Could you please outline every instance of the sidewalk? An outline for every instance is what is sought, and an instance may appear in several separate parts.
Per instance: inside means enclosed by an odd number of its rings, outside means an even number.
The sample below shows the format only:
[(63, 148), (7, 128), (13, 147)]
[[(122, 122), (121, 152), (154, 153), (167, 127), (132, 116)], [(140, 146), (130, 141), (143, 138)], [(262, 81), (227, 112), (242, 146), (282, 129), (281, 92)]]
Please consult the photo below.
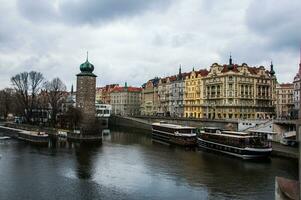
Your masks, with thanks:
[(299, 157), (299, 148), (297, 147), (286, 146), (279, 143), (273, 142), (272, 143), (272, 149), (273, 147), (272, 155), (275, 156), (280, 156), (290, 158), (298, 159)]

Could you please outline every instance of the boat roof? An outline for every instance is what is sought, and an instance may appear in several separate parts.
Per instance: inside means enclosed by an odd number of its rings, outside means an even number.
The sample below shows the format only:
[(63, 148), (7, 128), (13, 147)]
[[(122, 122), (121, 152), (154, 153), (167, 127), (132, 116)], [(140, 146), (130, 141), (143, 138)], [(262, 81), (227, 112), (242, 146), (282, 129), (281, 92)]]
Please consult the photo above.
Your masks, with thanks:
[(248, 132), (257, 133), (255, 132), (260, 133), (273, 134), (278, 134), (275, 132), (267, 131), (253, 130), (248, 130)]
[(244, 132), (230, 131), (222, 131), (222, 133), (226, 133), (236, 135), (249, 135), (249, 133)]
[(221, 130), (221, 128), (217, 127), (204, 127), (204, 129), (218, 130)]
[(296, 131), (289, 131), (291, 132), (287, 132), (282, 135), (285, 137), (295, 137), (296, 135)]
[(181, 125), (174, 124), (162, 123), (152, 123), (152, 125), (160, 126), (169, 128), (178, 129), (196, 129), (196, 127), (185, 126)]
[(219, 133), (209, 133), (205, 132), (205, 134), (213, 135), (222, 136), (236, 138), (254, 138), (257, 136), (243, 135), (234, 135)]

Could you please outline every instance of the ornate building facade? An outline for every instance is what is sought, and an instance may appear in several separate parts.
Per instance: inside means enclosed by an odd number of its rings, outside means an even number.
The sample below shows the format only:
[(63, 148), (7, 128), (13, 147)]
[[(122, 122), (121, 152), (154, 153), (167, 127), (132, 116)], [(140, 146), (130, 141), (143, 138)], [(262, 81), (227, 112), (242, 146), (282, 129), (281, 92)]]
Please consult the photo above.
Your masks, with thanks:
[(232, 64), (232, 58), (230, 57), (228, 65), (219, 65), (215, 62), (210, 68), (210, 70), (207, 76), (203, 78), (204, 82), (204, 101), (203, 108), (206, 109), (206, 116), (211, 119), (266, 119), (274, 117), (275, 113), (275, 97), (276, 79), (273, 65), (270, 66), (270, 70), (266, 70), (263, 66), (257, 67), (251, 67), (244, 63), (242, 65)]
[(169, 93), (170, 97), (169, 108), (171, 116), (176, 117), (184, 117), (184, 95), (185, 81), (184, 83), (185, 77), (189, 74), (185, 73), (183, 73), (181, 72), (181, 68), (180, 66), (178, 75), (176, 76), (175, 77), (170, 83), (171, 86), (169, 87), (170, 89)]
[[(272, 62), (269, 71), (262, 66), (256, 67), (251, 67), (244, 63), (240, 65), (232, 63), (231, 56), (228, 64), (220, 65), (216, 63), (212, 64), (209, 69), (193, 70), (189, 73), (182, 74), (180, 69), (179, 74), (161, 79), (157, 78), (149, 81), (143, 85), (142, 97), (141, 114), (147, 115), (181, 116), (191, 118), (228, 119), (267, 119), (275, 117), (276, 93), (276, 78)], [(181, 109), (179, 105), (183, 105)]]
[[(297, 73), (294, 78), (293, 84), (294, 84), (293, 100), (294, 106), (294, 113), (293, 111), (294, 118), (298, 118), (301, 119), (301, 111), (300, 106), (301, 96), (301, 54), (300, 56), (300, 58), (299, 69)], [(300, 55), (301, 53), (301, 49), (300, 51)]]
[(276, 87), (276, 117), (279, 119), (289, 119), (293, 117), (292, 115), (294, 106), (293, 100), (293, 96), (294, 84), (288, 83), (284, 84), (277, 84)]
[(169, 96), (170, 78), (169, 77), (163, 78), (162, 78), (159, 80), (157, 88), (158, 88), (158, 105), (157, 114), (160, 115), (165, 116), (163, 115), (169, 116), (170, 114), (168, 107), (169, 109)]
[(156, 78), (150, 80), (146, 83), (142, 85), (141, 104), (140, 109), (141, 115), (153, 115), (157, 114), (159, 102), (158, 91), (158, 86), (157, 88), (160, 79), (156, 77)]
[(199, 118), (207, 117), (204, 114), (203, 106), (204, 102), (204, 91), (203, 78), (208, 75), (208, 71), (206, 69), (204, 70), (195, 71), (193, 67), (193, 71), (186, 76), (184, 86), (185, 84), (184, 91), (184, 116), (186, 117)]

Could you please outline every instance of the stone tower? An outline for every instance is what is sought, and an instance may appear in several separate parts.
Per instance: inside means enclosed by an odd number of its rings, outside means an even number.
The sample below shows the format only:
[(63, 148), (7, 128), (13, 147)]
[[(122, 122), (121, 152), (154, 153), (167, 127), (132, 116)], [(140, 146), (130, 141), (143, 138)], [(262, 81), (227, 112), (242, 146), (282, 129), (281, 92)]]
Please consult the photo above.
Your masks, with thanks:
[(87, 57), (85, 62), (84, 63), (80, 65), (80, 71), (81, 71), (77, 76), (77, 81), (76, 102), (76, 106), (81, 112), (81, 118), (80, 125), (81, 133), (84, 134), (92, 134), (96, 133), (95, 120), (95, 112), (96, 112), (95, 108), (96, 86), (96, 79), (97, 75), (93, 74), (94, 66), (88, 60), (88, 54), (87, 52)]

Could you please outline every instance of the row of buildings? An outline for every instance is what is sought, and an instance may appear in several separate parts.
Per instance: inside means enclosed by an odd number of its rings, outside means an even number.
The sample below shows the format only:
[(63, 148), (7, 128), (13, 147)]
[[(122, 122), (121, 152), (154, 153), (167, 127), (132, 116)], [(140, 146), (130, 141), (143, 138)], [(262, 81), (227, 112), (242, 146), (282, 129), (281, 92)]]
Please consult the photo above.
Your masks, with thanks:
[(300, 107), (301, 81), (301, 54), (300, 57), (299, 68), (294, 78), (292, 83), (277, 84), (276, 89), (276, 98), (277, 96), (276, 105), (276, 117), (279, 119), (295, 119), (300, 118), (301, 114)]
[(279, 84), (276, 78), (274, 68), (272, 62), (268, 69), (263, 66), (255, 67), (248, 66), (245, 62), (240, 65), (233, 63), (230, 55), (229, 63), (222, 65), (215, 63), (210, 66), (209, 70), (205, 69), (194, 69), (190, 72), (183, 73), (180, 66), (178, 73), (172, 76), (160, 78), (156, 77), (143, 84), (141, 88), (124, 86), (122, 87), (117, 84), (107, 85), (96, 90), (96, 100), (99, 102), (112, 105), (112, 113), (120, 115), (149, 115), (178, 117), (220, 119), (259, 119), (282, 118), (297, 118), (300, 105), (300, 100), (301, 60), (298, 72), (293, 83)]

